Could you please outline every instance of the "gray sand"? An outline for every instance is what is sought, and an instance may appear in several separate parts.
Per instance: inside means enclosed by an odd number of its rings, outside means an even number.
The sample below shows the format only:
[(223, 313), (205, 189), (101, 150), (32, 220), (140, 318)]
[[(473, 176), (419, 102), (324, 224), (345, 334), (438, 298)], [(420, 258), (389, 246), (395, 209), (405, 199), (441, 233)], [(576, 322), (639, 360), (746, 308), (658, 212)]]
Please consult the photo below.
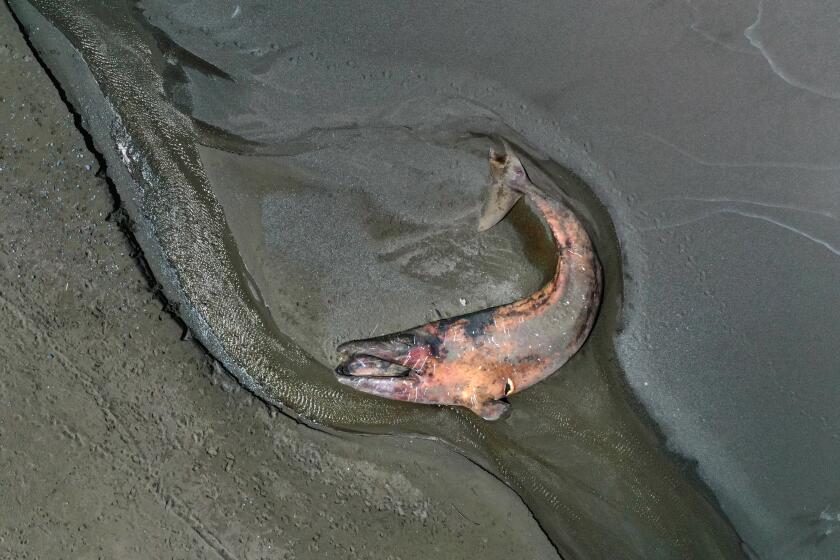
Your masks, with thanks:
[[(430, 108), (448, 109), (436, 96), (418, 104), (415, 96), (388, 108), (397, 123), (314, 127), (315, 135), (338, 136), (357, 128), (372, 134), (422, 121), (427, 150), (442, 143), (453, 149), (466, 147), (459, 140), (478, 143), (458, 158), (488, 153), (488, 134), (501, 135), (518, 148), (534, 181), (562, 197), (564, 192), (588, 224), (606, 273), (604, 304), (587, 346), (553, 378), (514, 397), (511, 416), (503, 422), (485, 422), (464, 409), (412, 405), (368, 396), (337, 384), (329, 369), (315, 361), (291, 341), (257, 295), (244, 270), (227, 217), (202, 166), (198, 145), (208, 137), (185, 110), (191, 105), (188, 70), (198, 66), (217, 76), (225, 72), (188, 52), (150, 25), (139, 12), (103, 8), (98, 2), (81, 2), (73, 6), (54, 0), (38, 0), (39, 13), (23, 0), (13, 4), (30, 38), (78, 110), (134, 224), (134, 230), (153, 271), (184, 320), (218, 359), (251, 389), (309, 423), (352, 432), (427, 435), (444, 441), (509, 484), (522, 498), (554, 544), (568, 558), (614, 557), (635, 558), (740, 558), (744, 556), (735, 533), (691, 475), (666, 453), (623, 387), (612, 346), (622, 294), (621, 266), (610, 217), (588, 188), (528, 139), (473, 102), (460, 103), (440, 119), (427, 119)], [(239, 32), (219, 43), (210, 38), (209, 49), (253, 58), (254, 52), (242, 52)], [(244, 97), (271, 92), (252, 88), (257, 69), (236, 65), (248, 73), (235, 77)], [(382, 183), (405, 184), (401, 166), (382, 166)], [(225, 115), (246, 126), (254, 116), (238, 112), (245, 107), (221, 104)], [(259, 120), (266, 132), (283, 135), (283, 114)], [(402, 301), (383, 297), (383, 312), (401, 316)], [(291, 143), (279, 140), (263, 147), (289, 154)], [(291, 147), (324, 149), (323, 141), (308, 145), (304, 134)], [(435, 183), (412, 182), (411, 188), (435, 190)], [(235, 127), (220, 134), (223, 145), (240, 127)], [(197, 83), (205, 94), (219, 93), (209, 84)], [(375, 289), (361, 277), (357, 290)], [(192, 27), (190, 35), (203, 36), (204, 30)], [(251, 106), (260, 108), (260, 98), (252, 98)], [(579, 155), (580, 151), (569, 141), (565, 145)], [(293, 212), (290, 221), (306, 218)]]
[[(590, 2), (530, 3), (482, 12), (478, 4), (447, 12), (384, 3), (326, 13), (291, 6), (282, 14), (267, 13), (231, 19), (223, 6), (195, 17), (192, 2), (161, 26), (174, 32), (193, 23), (210, 26), (214, 37), (249, 37), (238, 60), (258, 67), (264, 86), (278, 88), (308, 79), (317, 95), (276, 96), (276, 104), (255, 105), (251, 99), (236, 98), (244, 115), (256, 105), (268, 115), (330, 115), (324, 121), (375, 121), (376, 111), (389, 96), (464, 96), (494, 110), (548, 154), (582, 175), (609, 209), (622, 244), (626, 277), (624, 327), (617, 346), (627, 381), (666, 437), (669, 447), (692, 460), (740, 534), (763, 558), (837, 558), (840, 547), (840, 486), (835, 468), (840, 462), (840, 393), (837, 389), (840, 298), (840, 190), (840, 59), (838, 55), (839, 3), (767, 0), (737, 3), (706, 0), (667, 3)], [(260, 124), (265, 118), (242, 119), (234, 124), (249, 138), (277, 142)], [(282, 57), (267, 50), (272, 28), (285, 28)], [(563, 135), (580, 142), (586, 154), (573, 154)], [(222, 96), (197, 100), (197, 108), (218, 106)], [(291, 119), (289, 137), (306, 124)], [(218, 64), (232, 51), (219, 49)]]
[[(840, 459), (836, 348), (838, 300), (837, 155), (840, 151), (835, 2), (784, 3), (770, 0), (733, 4), (715, 1), (666, 3), (568, 2), (506, 10), (452, 12), (440, 26), (440, 13), (418, 4), (413, 10), (366, 4), (368, 10), (266, 10), (256, 1), (231, 11), (226, 3), (182, 3), (179, 13), (155, 21), (184, 44), (224, 68), (241, 69), (270, 95), (242, 96), (206, 68), (189, 70), (196, 91), (194, 114), (246, 137), (278, 145), (319, 119), (339, 125), (375, 119), (385, 98), (438, 94), (468, 97), (496, 110), (551, 158), (579, 172), (610, 210), (623, 248), (626, 293), (619, 356), (628, 381), (673, 448), (691, 459), (742, 536), (765, 558), (835, 558), (838, 544), (836, 465)], [(560, 436), (571, 432), (567, 418), (557, 419)], [(303, 83), (311, 95), (287, 94)], [(284, 127), (263, 126), (281, 114)], [(213, 122), (216, 113), (236, 120)], [(569, 406), (575, 421), (586, 416)], [(548, 386), (532, 399), (550, 395)]]
[[(376, 121), (377, 111), (390, 97), (463, 96), (495, 110), (559, 162), (572, 165), (610, 209), (623, 247), (627, 277), (625, 328), (617, 343), (627, 381), (662, 430), (670, 447), (692, 460), (740, 534), (764, 558), (835, 558), (840, 547), (840, 489), (835, 471), (840, 458), (840, 393), (836, 391), (838, 367), (840, 243), (838, 182), (840, 131), (837, 2), (724, 2), (707, 0), (663, 3), (590, 2), (533, 3), (484, 12), (475, 5), (441, 16), (423, 5), (407, 8), (386, 3), (325, 13), (292, 6), (250, 18), (260, 5), (246, 5), (235, 19), (221, 3), (197, 16), (194, 3), (184, 2), (179, 14), (157, 22), (200, 52), (203, 36), (181, 31), (191, 25), (209, 27), (212, 37), (245, 37), (237, 63), (254, 65), (259, 87), (274, 88), (307, 82), (315, 95), (275, 95), (271, 104), (225, 95), (226, 87), (193, 71), (207, 98), (197, 97), (195, 111), (212, 122), (221, 103), (251, 118), (216, 123), (265, 142), (279, 142), (261, 123), (280, 113), (290, 125), (280, 131), (292, 138), (312, 113), (329, 122)], [(269, 48), (279, 28), (286, 30), (277, 53)], [(580, 143), (586, 154), (574, 154), (564, 135)], [(223, 66), (232, 49), (218, 49), (217, 63)]]
[(0, 558), (224, 558), (228, 559), (295, 558), (553, 558), (557, 555), (516, 496), (496, 480), (458, 456), (426, 441), (334, 438), (300, 425), (267, 407), (218, 370), (197, 343), (181, 340), (182, 327), (161, 308), (117, 223), (107, 220), (115, 202), (62, 101), (23, 41), (4, 4), (0, 7), (0, 315)]

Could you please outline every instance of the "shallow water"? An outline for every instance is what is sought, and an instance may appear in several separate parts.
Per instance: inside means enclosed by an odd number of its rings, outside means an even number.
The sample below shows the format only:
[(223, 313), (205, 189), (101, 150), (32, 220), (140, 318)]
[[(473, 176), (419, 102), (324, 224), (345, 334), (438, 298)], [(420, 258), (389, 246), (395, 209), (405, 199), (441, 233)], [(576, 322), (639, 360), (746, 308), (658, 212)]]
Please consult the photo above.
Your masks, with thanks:
[[(739, 557), (739, 539), (690, 475), (664, 450), (628, 391), (615, 354), (616, 335), (625, 324), (654, 323), (645, 337), (623, 340), (636, 356), (649, 354), (656, 325), (679, 325), (663, 306), (690, 307), (672, 292), (687, 285), (652, 255), (650, 237), (706, 219), (705, 210), (757, 216), (755, 204), (705, 192), (699, 175), (684, 178), (702, 191), (695, 201), (665, 196), (666, 169), (727, 168), (703, 157), (681, 166), (668, 158), (670, 142), (651, 132), (646, 148), (653, 153), (649, 181), (622, 178), (639, 189), (622, 193), (611, 170), (592, 156), (605, 150), (569, 141), (539, 95), (547, 85), (521, 64), (522, 56), (502, 56), (481, 46), (536, 25), (527, 13), (474, 13), (482, 32), (457, 49), (451, 32), (433, 27), (429, 14), (381, 10), (388, 26), (371, 25), (360, 13), (320, 18), (244, 4), (237, 16), (220, 3), (198, 11), (192, 2), (165, 9), (150, 1), (137, 10), (100, 10), (95, 1), (64, 11), (61, 3), (37, 2), (37, 6), (81, 54), (85, 65), (54, 53), (55, 71), (77, 102), (144, 239), (144, 246), (169, 294), (209, 349), (256, 391), (310, 422), (338, 430), (378, 433), (418, 433), (442, 439), (507, 482), (522, 496), (559, 549), (566, 557)], [(352, 392), (336, 384), (328, 367), (336, 341), (405, 329), (441, 315), (449, 316), (508, 301), (538, 286), (547, 264), (543, 250), (528, 254), (540, 226), (524, 206), (498, 232), (473, 233), (488, 136), (503, 136), (519, 148), (536, 183), (568, 198), (589, 225), (606, 273), (606, 297), (599, 321), (583, 351), (553, 378), (513, 398), (513, 414), (506, 422), (486, 423), (463, 411), (392, 403)], [(658, 238), (665, 249), (692, 247), (691, 256), (711, 265), (702, 268), (689, 258), (686, 270), (719, 272), (715, 258), (731, 256), (732, 244), (707, 249), (687, 237), (674, 243)], [(624, 301), (627, 270), (665, 278), (658, 292)], [(832, 248), (819, 220), (796, 229)], [(636, 224), (617, 223), (626, 253), (620, 255), (611, 218), (598, 199), (607, 202), (611, 213)], [(45, 26), (39, 49), (69, 51)], [(381, 35), (405, 17), (414, 30), (383, 41)], [(670, 381), (634, 369), (631, 381)], [(655, 206), (677, 205), (673, 212), (655, 211), (638, 202), (640, 196)], [(21, 2), (15, 4), (25, 21), (41, 21)], [(689, 383), (686, 363), (667, 370)], [(474, 75), (483, 60), (495, 71)], [(645, 246), (647, 261), (632, 250)], [(568, 168), (587, 178), (588, 188)], [(635, 291), (640, 278), (628, 277)]]

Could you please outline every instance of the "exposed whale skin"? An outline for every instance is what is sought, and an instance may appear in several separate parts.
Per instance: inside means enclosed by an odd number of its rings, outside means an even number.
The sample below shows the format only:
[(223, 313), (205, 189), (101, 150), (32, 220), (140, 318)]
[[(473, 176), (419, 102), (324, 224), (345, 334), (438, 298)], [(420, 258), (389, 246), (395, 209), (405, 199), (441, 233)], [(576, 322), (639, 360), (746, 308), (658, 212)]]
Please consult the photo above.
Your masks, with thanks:
[(593, 325), (600, 303), (602, 284), (601, 267), (585, 229), (574, 213), (558, 200), (549, 198), (530, 181), (518, 157), (507, 148), (507, 154), (490, 154), (491, 194), (479, 223), (479, 229), (486, 229), (500, 220), (520, 196), (525, 196), (537, 209), (547, 224), (557, 248), (556, 265), (552, 279), (538, 291), (521, 300), (458, 317), (444, 319), (393, 334), (345, 343), (337, 348), (342, 358), (336, 372), (339, 381), (360, 391), (391, 399), (420, 403), (464, 406), (488, 421), (500, 419), (510, 407), (506, 397), (534, 385), (559, 369), (584, 343)]

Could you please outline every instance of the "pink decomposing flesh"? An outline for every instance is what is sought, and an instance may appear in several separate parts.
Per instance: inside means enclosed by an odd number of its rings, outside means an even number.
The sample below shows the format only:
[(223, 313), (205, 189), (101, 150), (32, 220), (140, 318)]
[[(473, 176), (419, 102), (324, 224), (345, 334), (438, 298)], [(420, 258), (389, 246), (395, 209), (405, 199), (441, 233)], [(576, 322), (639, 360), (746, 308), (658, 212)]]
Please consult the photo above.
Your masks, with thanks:
[(538, 291), (518, 301), (466, 315), (437, 321), (391, 335), (345, 343), (338, 348), (343, 358), (336, 371), (339, 381), (358, 390), (386, 398), (421, 403), (464, 406), (489, 421), (501, 417), (509, 406), (504, 398), (534, 385), (559, 369), (584, 343), (594, 323), (601, 297), (601, 268), (589, 237), (578, 218), (562, 202), (547, 197), (529, 180), (517, 157), (492, 153), (489, 161), (493, 181), (522, 194), (535, 206), (549, 227), (557, 249), (556, 267), (552, 279)]

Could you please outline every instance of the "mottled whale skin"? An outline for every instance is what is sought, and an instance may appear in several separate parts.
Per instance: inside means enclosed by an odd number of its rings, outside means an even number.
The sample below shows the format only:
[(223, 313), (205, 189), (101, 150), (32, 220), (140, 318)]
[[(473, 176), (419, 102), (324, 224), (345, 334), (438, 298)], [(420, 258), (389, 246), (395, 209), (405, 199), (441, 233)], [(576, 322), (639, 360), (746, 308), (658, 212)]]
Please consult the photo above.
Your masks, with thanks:
[(464, 406), (488, 421), (504, 416), (510, 406), (505, 397), (534, 385), (559, 369), (584, 343), (593, 325), (600, 303), (602, 284), (601, 268), (588, 234), (574, 213), (561, 202), (548, 197), (530, 181), (518, 157), (507, 148), (507, 154), (490, 153), (491, 197), (480, 220), (479, 229), (486, 229), (500, 220), (520, 196), (525, 196), (539, 212), (549, 228), (557, 249), (556, 265), (552, 279), (538, 291), (521, 300), (462, 316), (444, 319), (393, 334), (345, 343), (338, 348), (342, 360), (335, 371), (339, 381), (358, 390), (382, 397), (418, 403)]

